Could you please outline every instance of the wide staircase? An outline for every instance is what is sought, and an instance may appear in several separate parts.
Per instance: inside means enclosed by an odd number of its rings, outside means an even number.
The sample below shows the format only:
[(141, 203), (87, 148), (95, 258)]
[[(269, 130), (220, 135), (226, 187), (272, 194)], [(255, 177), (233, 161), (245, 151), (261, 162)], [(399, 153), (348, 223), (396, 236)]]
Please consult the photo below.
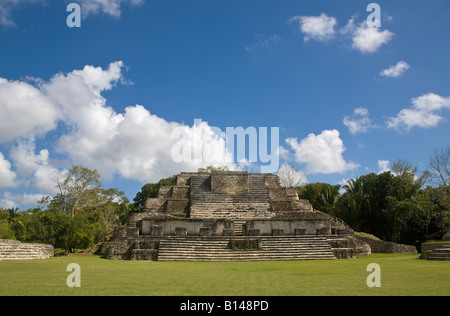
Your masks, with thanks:
[(18, 241), (8, 240), (0, 240), (0, 261), (5, 260), (26, 260), (47, 259), (53, 256), (53, 247), (50, 245), (36, 244), (32, 244), (22, 243)]
[(159, 245), (158, 257), (158, 261), (242, 261), (287, 260), (330, 260), (335, 259), (332, 249), (326, 237), (313, 235), (309, 236), (286, 237), (235, 237), (230, 239), (218, 238), (191, 238), (169, 237), (161, 238)]
[(263, 218), (269, 218), (273, 216), (271, 209), (268, 191), (263, 177), (249, 175), (249, 192), (233, 194), (211, 192), (211, 177), (205, 176), (192, 176), (190, 181), (191, 189), (190, 194), (191, 194), (190, 217), (193, 218), (204, 219), (213, 218), (240, 219)]
[(450, 244), (448, 245), (441, 245), (440, 248), (433, 249), (433, 250), (427, 253), (426, 254), (426, 259), (429, 260), (439, 260), (450, 261)]

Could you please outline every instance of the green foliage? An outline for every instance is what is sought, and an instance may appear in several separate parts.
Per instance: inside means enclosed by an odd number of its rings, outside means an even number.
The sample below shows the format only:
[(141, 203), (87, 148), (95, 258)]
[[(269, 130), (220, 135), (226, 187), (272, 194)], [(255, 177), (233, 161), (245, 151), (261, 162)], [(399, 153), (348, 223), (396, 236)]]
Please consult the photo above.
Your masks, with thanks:
[(14, 231), (11, 226), (9, 222), (5, 220), (0, 220), (0, 239), (7, 239), (14, 240), (16, 239)]
[(168, 186), (171, 184), (172, 178), (170, 177), (171, 178), (162, 179), (157, 183), (150, 183), (146, 184), (142, 187), (140, 192), (138, 192), (136, 196), (133, 200), (140, 209), (144, 208), (146, 200), (149, 198), (156, 198), (160, 187), (163, 186)]
[(0, 235), (6, 236), (10, 239), (16, 239), (26, 242), (34, 242), (51, 244), (56, 248), (61, 248), (68, 252), (72, 252), (76, 249), (85, 249), (99, 242), (112, 233), (114, 227), (126, 224), (132, 208), (128, 200), (119, 189), (104, 189), (101, 184), (99, 173), (80, 166), (73, 166), (69, 173), (56, 175), (54, 180), (59, 193), (52, 197), (47, 197), (40, 201), (42, 208), (34, 209), (18, 213), (18, 209), (0, 210)]
[[(17, 239), (24, 242), (33, 242), (50, 244), (57, 248), (63, 248), (67, 254), (72, 252), (76, 249), (85, 249), (102, 241), (113, 232), (114, 227), (127, 224), (131, 212), (136, 210), (136, 206), (127, 199), (122, 192), (114, 188), (104, 189), (101, 184), (99, 175), (97, 171), (93, 171), (81, 166), (73, 166), (69, 173), (55, 175), (54, 180), (58, 193), (52, 197), (48, 196), (40, 201), (41, 208), (31, 209), (20, 213), (17, 208), (5, 210), (0, 209), (0, 238), (9, 239)], [(170, 185), (171, 178), (161, 180), (156, 184), (151, 184), (144, 186), (138, 197), (145, 201), (147, 197), (155, 197), (161, 185)]]
[(341, 196), (339, 192), (339, 186), (333, 186), (323, 183), (310, 184), (297, 188), (300, 198), (308, 199), (315, 209), (331, 214), (341, 219), (351, 226), (354, 230), (369, 233), (379, 237), (383, 240), (416, 245), (429, 239), (440, 239), (450, 226), (449, 216), (450, 212), (450, 193), (448, 187), (443, 186), (423, 188), (427, 173), (419, 176), (415, 167), (404, 161), (399, 161), (394, 164), (392, 172), (386, 172), (379, 174), (371, 173), (349, 181), (342, 187), (345, 191)]
[(315, 183), (311, 184), (307, 184), (303, 186), (296, 188), (298, 194), (300, 199), (304, 199), (309, 200), (312, 205), (314, 209), (327, 213), (332, 214), (340, 197), (340, 185), (332, 185), (325, 183)]

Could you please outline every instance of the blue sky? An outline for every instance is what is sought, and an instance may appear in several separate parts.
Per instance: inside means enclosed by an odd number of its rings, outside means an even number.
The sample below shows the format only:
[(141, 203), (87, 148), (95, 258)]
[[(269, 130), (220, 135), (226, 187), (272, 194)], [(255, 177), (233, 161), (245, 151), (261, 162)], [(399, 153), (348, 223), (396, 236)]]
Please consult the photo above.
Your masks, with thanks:
[[(184, 171), (191, 171), (208, 164), (200, 161), (175, 163), (170, 154), (175, 142), (170, 135), (175, 127), (191, 135), (195, 134), (194, 119), (202, 119), (203, 138), (220, 148), (224, 139), (211, 132), (213, 126), (225, 131), (227, 127), (279, 127), (280, 164), (287, 162), (303, 173), (309, 182), (342, 183), (347, 179), (389, 168), (398, 159), (407, 160), (424, 172), (434, 148), (447, 148), (450, 129), (450, 40), (450, 4), (447, 0), (377, 1), (381, 11), (381, 28), (372, 28), (367, 25), (369, 1), (297, 1), (111, 0), (102, 1), (28, 0), (3, 0), (0, 4), (0, 206), (34, 207), (41, 196), (56, 194), (51, 178), (77, 164), (99, 169), (105, 187), (119, 187), (132, 200), (143, 184)], [(80, 3), (82, 18), (80, 28), (69, 28), (65, 22), (69, 14), (65, 9), (70, 2)], [(234, 161), (225, 163), (228, 167), (258, 172), (261, 162), (242, 164)]]

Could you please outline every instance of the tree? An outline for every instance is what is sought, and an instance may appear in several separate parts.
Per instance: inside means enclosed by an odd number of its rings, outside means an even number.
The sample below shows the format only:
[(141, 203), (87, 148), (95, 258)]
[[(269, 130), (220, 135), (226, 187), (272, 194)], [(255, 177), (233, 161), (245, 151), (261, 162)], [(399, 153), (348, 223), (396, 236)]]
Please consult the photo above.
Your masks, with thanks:
[(327, 185), (324, 190), (321, 194), (321, 198), (323, 203), (324, 209), (325, 212), (329, 214), (334, 214), (335, 212), (336, 206), (341, 196), (340, 192), (341, 186), (339, 185)]
[(0, 239), (12, 239), (12, 240), (16, 239), (14, 230), (13, 229), (11, 224), (10, 215), (10, 210), (5, 210), (2, 208), (0, 208)]
[(16, 239), (14, 230), (12, 228), (9, 222), (5, 220), (0, 220), (0, 239), (5, 239), (14, 240)]
[(303, 173), (297, 170), (291, 166), (289, 164), (285, 163), (279, 169), (277, 173), (280, 179), (281, 183), (282, 186), (287, 187), (297, 187), (301, 185), (306, 183), (306, 178)]
[(439, 186), (444, 187), (450, 192), (450, 147), (448, 148), (439, 150), (435, 149), (432, 157), (430, 158), (428, 174), (432, 181)]
[(296, 188), (296, 190), (300, 199), (304, 199), (309, 201), (313, 207), (315, 209), (326, 213), (333, 214), (335, 208), (340, 198), (340, 185), (332, 185), (325, 183), (311, 183)]
[(101, 187), (100, 176), (97, 170), (91, 170), (82, 166), (73, 166), (68, 173), (59, 173), (55, 174), (52, 180), (54, 181), (59, 192), (54, 198), (46, 197), (42, 199), (39, 204), (44, 206), (56, 208), (66, 213), (70, 213), (73, 220), (76, 212), (80, 209), (84, 207), (100, 204), (105, 192)]
[(364, 192), (363, 183), (363, 179), (361, 176), (360, 178), (348, 180), (347, 183), (343, 187), (346, 191), (344, 195), (340, 199), (339, 207), (335, 211), (335, 215), (343, 220), (355, 230), (359, 231), (361, 228), (363, 217), (364, 212), (367, 207), (368, 195)]
[[(35, 210), (24, 224), (26, 231), (22, 234), (30, 241), (36, 241), (50, 243), (57, 247), (64, 247), (69, 253), (75, 248), (86, 248), (99, 241), (112, 232), (114, 227), (122, 224), (122, 220), (129, 215), (124, 213), (129, 211), (128, 202), (123, 192), (115, 188), (104, 189), (100, 181), (100, 176), (97, 170), (91, 170), (82, 166), (73, 166), (69, 172), (55, 174), (53, 179), (59, 192), (53, 197), (44, 197), (38, 205), (48, 208), (44, 210)], [(127, 203), (127, 207), (122, 205)]]
[(157, 183), (148, 183), (144, 185), (141, 189), (141, 191), (137, 193), (135, 198), (133, 200), (140, 209), (144, 209), (146, 201), (149, 198), (153, 198), (157, 197), (158, 193), (159, 190), (161, 186), (168, 186), (172, 183), (172, 178), (164, 178), (166, 179), (162, 179)]
[(14, 219), (15, 218), (16, 218), (19, 213), (19, 208), (15, 207), (17, 208), (11, 208), (7, 209), (8, 215), (9, 215), (8, 218), (8, 222), (11, 223)]
[(97, 204), (98, 199), (101, 195), (101, 185), (99, 180), (100, 176), (97, 170), (91, 170), (87, 168), (80, 166), (73, 166), (69, 172), (69, 176), (67, 177), (66, 181), (68, 181), (69, 194), (71, 199), (71, 215), (74, 219), (75, 211), (82, 207), (90, 205), (91, 200), (97, 200), (92, 204)]

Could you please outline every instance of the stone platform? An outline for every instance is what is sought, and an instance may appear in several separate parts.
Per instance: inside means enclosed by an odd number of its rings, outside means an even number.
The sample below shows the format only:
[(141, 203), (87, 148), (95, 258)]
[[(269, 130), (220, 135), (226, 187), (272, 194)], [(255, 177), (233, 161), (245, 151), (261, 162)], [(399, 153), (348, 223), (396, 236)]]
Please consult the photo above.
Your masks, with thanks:
[(26, 260), (47, 259), (53, 257), (54, 253), (53, 246), (49, 245), (42, 244), (38, 244), (22, 243), (18, 241), (12, 240), (0, 240), (0, 261), (5, 260)]
[(309, 201), (300, 200), (294, 188), (282, 187), (278, 176), (270, 174), (250, 174), (246, 172), (214, 172), (210, 173), (183, 173), (173, 176), (171, 186), (161, 187), (156, 198), (148, 199), (143, 212), (131, 214), (128, 227), (116, 227), (112, 240), (103, 244), (101, 252), (108, 259), (175, 261), (223, 261), (333, 259), (355, 258), (359, 254), (366, 254), (354, 239), (354, 232), (345, 224), (321, 212), (314, 210)]

